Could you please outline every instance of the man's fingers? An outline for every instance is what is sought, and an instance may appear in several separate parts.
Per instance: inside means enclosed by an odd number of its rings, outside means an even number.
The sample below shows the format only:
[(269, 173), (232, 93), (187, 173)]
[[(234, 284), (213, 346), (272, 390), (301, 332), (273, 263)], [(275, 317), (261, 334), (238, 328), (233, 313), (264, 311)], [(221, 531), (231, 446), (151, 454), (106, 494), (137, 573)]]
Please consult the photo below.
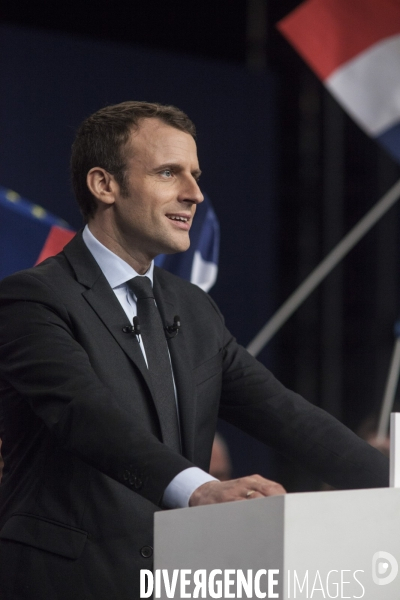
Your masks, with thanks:
[(276, 495), (285, 494), (286, 492), (282, 486), (274, 481), (268, 480), (258, 475), (232, 480), (222, 482), (216, 481), (205, 483), (194, 491), (189, 501), (189, 506), (219, 503), (257, 498)]
[(253, 490), (249, 490), (246, 495), (246, 499), (252, 499), (265, 497), (264, 495), (259, 492)]
[[(258, 475), (254, 475), (248, 477), (242, 478), (242, 480), (250, 491), (258, 492), (262, 496), (268, 496), (285, 494), (286, 490), (278, 483), (271, 480), (266, 479)], [(245, 497), (249, 497), (253, 495), (247, 496)]]

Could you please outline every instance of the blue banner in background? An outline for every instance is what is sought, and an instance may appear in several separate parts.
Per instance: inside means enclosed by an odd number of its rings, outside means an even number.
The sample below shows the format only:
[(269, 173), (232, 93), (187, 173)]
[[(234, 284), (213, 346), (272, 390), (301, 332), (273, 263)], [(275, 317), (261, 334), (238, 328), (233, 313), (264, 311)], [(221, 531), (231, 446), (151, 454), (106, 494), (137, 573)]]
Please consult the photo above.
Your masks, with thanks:
[(46, 247), (49, 252), (49, 243), (54, 248), (54, 241), (58, 239), (58, 246), (57, 251), (61, 250), (67, 241), (73, 237), (74, 233), (65, 221), (53, 215), (40, 206), (20, 197), (18, 193), (0, 186), (0, 279), (20, 270), (31, 267), (45, 258), (43, 251)]

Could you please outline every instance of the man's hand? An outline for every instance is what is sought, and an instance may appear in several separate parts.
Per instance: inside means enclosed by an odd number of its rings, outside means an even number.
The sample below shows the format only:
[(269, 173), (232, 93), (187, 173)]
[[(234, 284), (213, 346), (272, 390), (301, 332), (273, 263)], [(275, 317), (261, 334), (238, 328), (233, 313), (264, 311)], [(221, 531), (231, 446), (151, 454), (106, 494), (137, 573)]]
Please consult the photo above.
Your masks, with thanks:
[(258, 498), (269, 496), (285, 494), (286, 490), (279, 484), (273, 481), (264, 478), (259, 475), (253, 475), (238, 479), (220, 482), (216, 481), (207, 482), (196, 489), (191, 496), (189, 502), (189, 506), (195, 506)]

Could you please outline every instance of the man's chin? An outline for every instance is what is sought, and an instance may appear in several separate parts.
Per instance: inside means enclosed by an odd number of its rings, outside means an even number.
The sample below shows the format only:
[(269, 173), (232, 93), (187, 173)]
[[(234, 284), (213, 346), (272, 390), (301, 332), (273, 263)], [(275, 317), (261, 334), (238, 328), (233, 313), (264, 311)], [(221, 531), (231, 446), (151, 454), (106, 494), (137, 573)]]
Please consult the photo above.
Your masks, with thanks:
[(180, 253), (184, 252), (189, 249), (190, 245), (190, 244), (185, 247), (177, 247), (173, 249), (171, 248), (163, 250), (165, 251), (160, 252), (160, 254), (167, 254), (167, 255)]
[(180, 240), (177, 242), (173, 242), (169, 244), (165, 248), (161, 253), (166, 254), (172, 254), (184, 252), (189, 249), (190, 245), (190, 239), (186, 239), (188, 240)]

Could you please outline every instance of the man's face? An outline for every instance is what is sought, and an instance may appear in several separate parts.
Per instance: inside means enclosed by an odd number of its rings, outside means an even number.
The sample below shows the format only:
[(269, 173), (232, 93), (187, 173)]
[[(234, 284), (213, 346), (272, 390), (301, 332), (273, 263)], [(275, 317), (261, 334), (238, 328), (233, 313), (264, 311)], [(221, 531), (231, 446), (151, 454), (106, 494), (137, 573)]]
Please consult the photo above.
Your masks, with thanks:
[(186, 250), (190, 246), (189, 232), (197, 204), (204, 200), (197, 183), (200, 173), (195, 142), (192, 136), (153, 118), (142, 120), (138, 130), (133, 132), (126, 148), (127, 182), (127, 191), (125, 195), (118, 194), (113, 207), (115, 225), (120, 236), (127, 244), (130, 251), (150, 260), (160, 253), (172, 253)]

